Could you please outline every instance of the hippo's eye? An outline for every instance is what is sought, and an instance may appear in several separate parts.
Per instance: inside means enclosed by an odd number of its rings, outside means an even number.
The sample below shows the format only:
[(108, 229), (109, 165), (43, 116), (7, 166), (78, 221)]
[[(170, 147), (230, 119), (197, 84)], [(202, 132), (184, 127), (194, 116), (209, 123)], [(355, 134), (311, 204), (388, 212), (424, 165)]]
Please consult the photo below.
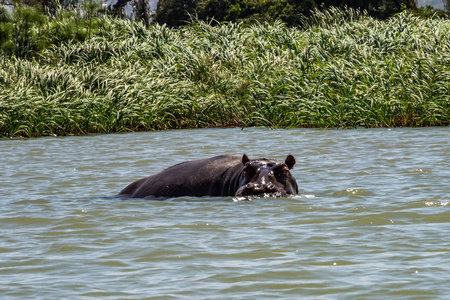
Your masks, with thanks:
[(282, 167), (284, 168), (280, 168), (276, 173), (276, 176), (279, 178), (289, 178), (290, 176), (290, 172), (288, 168), (286, 167)]
[(254, 169), (251, 165), (247, 164), (244, 168), (244, 172), (245, 176), (252, 178), (255, 174), (256, 173)]

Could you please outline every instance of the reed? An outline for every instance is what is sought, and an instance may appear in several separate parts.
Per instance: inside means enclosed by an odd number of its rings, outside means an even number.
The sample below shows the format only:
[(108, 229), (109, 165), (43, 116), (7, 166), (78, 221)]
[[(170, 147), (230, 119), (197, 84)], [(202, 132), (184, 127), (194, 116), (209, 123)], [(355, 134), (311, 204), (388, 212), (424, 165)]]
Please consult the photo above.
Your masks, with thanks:
[[(51, 45), (29, 55), (0, 55), (0, 135), (33, 137), (47, 135), (62, 135), (184, 128), (228, 126), (315, 127), (359, 127), (426, 126), (450, 124), (450, 22), (442, 19), (423, 19), (406, 12), (382, 22), (357, 11), (333, 9), (325, 12), (317, 11), (309, 21), (305, 20), (303, 29), (287, 27), (280, 22), (256, 24), (249, 26), (233, 23), (217, 25), (194, 21), (189, 25), (175, 30), (155, 24), (146, 29), (142, 24), (106, 17), (97, 18), (90, 24), (100, 24), (91, 33), (92, 37), (62, 39), (55, 36)], [(48, 28), (63, 28), (69, 24), (68, 18), (61, 17), (60, 24), (54, 24)]]

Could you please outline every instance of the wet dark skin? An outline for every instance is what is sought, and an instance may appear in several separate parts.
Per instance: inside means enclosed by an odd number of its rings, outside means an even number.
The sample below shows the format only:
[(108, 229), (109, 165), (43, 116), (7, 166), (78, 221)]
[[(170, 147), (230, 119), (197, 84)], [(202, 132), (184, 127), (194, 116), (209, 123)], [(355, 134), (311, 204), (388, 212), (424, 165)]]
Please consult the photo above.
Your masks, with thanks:
[(288, 155), (284, 162), (274, 159), (265, 158), (249, 159), (244, 153), (243, 157), (227, 155), (222, 155), (206, 159), (184, 162), (168, 168), (157, 174), (135, 181), (123, 189), (117, 196), (127, 198), (163, 199), (176, 197), (189, 196), (197, 197), (208, 196), (247, 196), (282, 197), (298, 193), (298, 187), (295, 179), (290, 172), (296, 162), (292, 155)]

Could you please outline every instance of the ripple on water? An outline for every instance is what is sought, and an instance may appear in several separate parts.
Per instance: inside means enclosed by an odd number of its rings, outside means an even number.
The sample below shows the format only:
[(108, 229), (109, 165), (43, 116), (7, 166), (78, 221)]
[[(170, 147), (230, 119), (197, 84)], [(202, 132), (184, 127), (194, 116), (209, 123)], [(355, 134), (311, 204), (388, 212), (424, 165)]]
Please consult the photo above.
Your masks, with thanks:
[(369, 196), (373, 195), (373, 193), (367, 190), (362, 189), (348, 188), (349, 189), (342, 190), (332, 193), (332, 195), (330, 196), (337, 197), (348, 197), (352, 199), (353, 198), (360, 198), (365, 196)]

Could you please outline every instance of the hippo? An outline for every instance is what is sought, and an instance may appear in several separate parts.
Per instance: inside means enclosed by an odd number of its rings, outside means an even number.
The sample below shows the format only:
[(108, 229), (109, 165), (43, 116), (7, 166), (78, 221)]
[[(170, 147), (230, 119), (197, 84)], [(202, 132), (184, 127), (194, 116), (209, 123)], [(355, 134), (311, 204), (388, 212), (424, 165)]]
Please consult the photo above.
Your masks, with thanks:
[(245, 153), (243, 156), (221, 155), (205, 159), (183, 162), (170, 167), (157, 174), (135, 181), (124, 188), (117, 196), (127, 198), (163, 199), (186, 196), (198, 197), (207, 196), (217, 196), (256, 197), (260, 196), (267, 197), (282, 197), (298, 193), (298, 186), (290, 171), (296, 163), (294, 156), (288, 155), (284, 162), (274, 159), (265, 158), (249, 159)]

